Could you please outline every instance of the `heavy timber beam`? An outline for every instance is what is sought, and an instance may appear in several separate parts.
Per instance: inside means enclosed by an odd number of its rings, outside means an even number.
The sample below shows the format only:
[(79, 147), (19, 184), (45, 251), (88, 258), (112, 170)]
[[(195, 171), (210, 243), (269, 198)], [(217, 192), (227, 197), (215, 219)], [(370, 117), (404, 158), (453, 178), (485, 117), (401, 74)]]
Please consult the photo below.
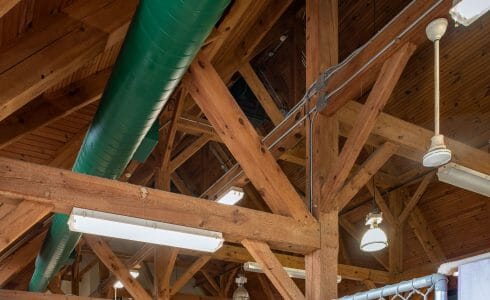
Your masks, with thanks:
[(232, 242), (239, 242), (246, 238), (267, 241), (273, 248), (292, 252), (306, 253), (318, 247), (318, 224), (304, 224), (291, 218), (239, 207), (223, 205), (209, 201), (192, 197), (133, 185), (125, 183), (71, 172), (29, 163), (4, 158), (0, 158), (0, 195), (13, 198), (29, 200), (53, 205), (55, 212), (70, 214), (72, 207), (77, 207), (148, 219), (185, 226), (222, 232), (226, 240)]
[(415, 49), (415, 46), (411, 44), (405, 44), (391, 57), (385, 61), (374, 86), (371, 91), (359, 115), (335, 164), (329, 172), (325, 183), (322, 187), (322, 193), (325, 197), (322, 204), (320, 206), (322, 210), (325, 209), (329, 202), (336, 201), (334, 197), (343, 185), (359, 154), (368, 138), (370, 133), (376, 122), (376, 120), (390, 96), (404, 68)]
[[(320, 249), (306, 255), (305, 260), (306, 277), (305, 288), (306, 298), (311, 300), (330, 299), (337, 299), (338, 254), (339, 248), (338, 209), (334, 202), (322, 211), (318, 208), (325, 195), (322, 189), (329, 170), (334, 166), (338, 158), (339, 129), (337, 115), (327, 116), (315, 113), (312, 118), (306, 120), (306, 144), (311, 146), (311, 154), (308, 145), (307, 150), (308, 163), (306, 167), (307, 187), (311, 186), (307, 193), (308, 198), (312, 205), (313, 213), (320, 223)], [(306, 0), (306, 87), (310, 86), (323, 70), (338, 63), (338, 0)]]
[(155, 298), (159, 300), (166, 300), (170, 299), (170, 283), (171, 277), (177, 257), (178, 250), (165, 247), (158, 247), (155, 249), (154, 260), (154, 286)]
[(38, 293), (22, 291), (0, 289), (0, 299), (19, 300), (23, 300), (27, 299), (34, 300), (104, 300), (101, 298), (97, 298), (87, 297), (56, 294)]
[(0, 18), (2, 17), (8, 12), (21, 1), (19, 0), (4, 0), (0, 2)]
[(308, 223), (315, 222), (303, 202), (267, 147), (263, 144), (261, 139), (236, 102), (212, 65), (204, 56), (200, 55), (191, 65), (188, 73), (183, 82), (193, 97), (230, 151), (241, 166), (256, 188), (262, 195), (265, 201), (274, 213), (292, 217), (299, 221)]
[[(361, 94), (358, 85), (350, 83), (362, 80), (365, 84), (374, 82), (375, 77), (367, 71), (374, 71), (381, 67), (378, 62), (382, 61), (401, 46), (403, 42), (410, 42), (418, 44), (426, 40), (424, 31), (427, 24), (436, 17), (446, 14), (453, 2), (446, 0), (439, 2), (433, 1), (414, 1), (377, 34), (375, 38), (342, 68), (342, 72), (337, 75), (337, 84), (345, 82), (349, 75), (356, 72), (359, 67), (365, 65), (377, 53), (389, 43), (397, 38), (415, 20), (420, 19), (399, 41), (390, 45), (385, 53), (374, 60), (358, 74), (357, 79), (346, 84), (343, 89), (355, 91), (356, 95)], [(434, 132), (401, 120), (387, 114), (382, 113), (378, 118), (372, 133), (382, 139), (382, 143), (370, 143), (376, 146), (383, 143), (387, 140), (402, 145), (396, 155), (401, 155), (415, 161), (420, 162), (423, 154), (427, 150), (428, 142)], [(290, 139), (297, 135), (298, 140), (302, 138), (303, 125), (301, 124), (288, 133), (288, 131), (305, 113), (302, 107), (297, 111), (290, 113), (283, 122), (272, 131), (264, 140), (265, 145), (273, 144), (276, 149), (281, 149), (283, 152), (291, 148)], [(455, 157), (455, 161), (460, 164), (490, 175), (490, 166), (479, 162), (490, 159), (490, 154), (473, 148), (451, 139), (446, 139)], [(239, 180), (244, 180), (244, 176), (240, 174), (240, 169), (238, 165), (232, 168), (217, 182), (202, 195), (208, 198), (214, 198), (216, 193), (225, 189)], [(344, 105), (339, 111), (339, 121), (350, 126), (355, 123), (358, 114), (363, 105), (352, 101)], [(348, 135), (348, 132), (340, 132), (344, 135)], [(426, 14), (430, 7), (434, 8)], [(278, 139), (283, 136), (283, 140)]]
[(183, 273), (173, 284), (171, 288), (170, 294), (175, 295), (179, 290), (183, 288), (186, 283), (211, 259), (211, 258), (212, 257), (208, 255), (204, 255), (204, 256), (199, 257), (193, 264), (186, 269)]
[(63, 95), (51, 97), (41, 96), (34, 100), (24, 109), (10, 116), (6, 119), (0, 122), (0, 149), (16, 141), (42, 127), (50, 124), (78, 110), (87, 105), (99, 100), (109, 77), (112, 69), (107, 69), (76, 82), (63, 89)]
[(329, 116), (337, 111), (350, 100), (358, 98), (361, 94), (362, 86), (356, 83), (363, 82), (364, 90), (375, 82), (377, 71), (381, 68), (383, 63), (403, 46), (407, 43), (418, 45), (426, 41), (426, 37), (424, 33), (426, 25), (434, 19), (442, 15), (446, 15), (452, 4), (451, 0), (434, 0), (428, 1), (414, 0), (358, 52), (350, 61), (335, 72), (328, 81), (324, 91), (330, 94), (327, 107), (326, 105), (321, 112)]
[(20, 272), (27, 266), (34, 261), (45, 238), (46, 232), (43, 232), (38, 235), (23, 245), (7, 258), (3, 260), (0, 264), (0, 287), (2, 287), (10, 281), (14, 276)]
[(97, 2), (83, 3), (86, 7), (82, 14), (78, 15), (75, 8), (70, 6), (57, 16), (55, 20), (47, 29), (42, 31), (42, 35), (50, 36), (45, 40), (40, 40), (38, 35), (34, 34), (28, 35), (19, 41), (16, 45), (1, 52), (2, 62), (0, 66), (0, 86), (6, 87), (0, 95), (0, 120), (2, 120), (55, 84), (60, 80), (78, 69), (91, 59), (101, 53), (108, 47), (122, 40), (137, 3), (136, 1), (117, 1), (105, 6)]
[(39, 203), (28, 201), (23, 201), (5, 216), (0, 219), (0, 253), (13, 243), (33, 226), (51, 212), (52, 207), (49, 205), (39, 205)]

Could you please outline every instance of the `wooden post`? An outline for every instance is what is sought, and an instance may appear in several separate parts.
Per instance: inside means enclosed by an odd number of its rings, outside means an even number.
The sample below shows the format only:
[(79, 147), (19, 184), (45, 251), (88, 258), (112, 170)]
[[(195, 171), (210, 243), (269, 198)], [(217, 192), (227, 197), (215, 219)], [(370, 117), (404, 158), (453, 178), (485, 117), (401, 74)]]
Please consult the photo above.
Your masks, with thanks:
[[(388, 249), (389, 253), (389, 271), (395, 274), (403, 272), (403, 223), (398, 222), (397, 224), (393, 224), (389, 229), (389, 245)], [(389, 203), (391, 212), (394, 217), (398, 220), (403, 208), (403, 196), (400, 192), (402, 190), (396, 190), (389, 194)]]
[[(333, 299), (337, 298), (338, 249), (339, 245), (338, 228), (338, 211), (335, 205), (328, 205), (324, 212), (320, 212), (318, 207), (322, 196), (321, 191), (326, 179), (327, 171), (333, 166), (338, 154), (338, 124), (336, 116), (328, 117), (321, 114), (316, 114), (309, 118), (306, 126), (307, 152), (308, 160), (306, 169), (308, 181), (311, 186), (307, 197), (313, 206), (313, 214), (320, 222), (320, 230), (321, 248), (305, 256), (306, 279), (305, 286), (306, 299), (318, 300), (323, 299)], [(306, 0), (306, 87), (310, 86), (325, 69), (338, 62), (338, 5), (337, 0)]]

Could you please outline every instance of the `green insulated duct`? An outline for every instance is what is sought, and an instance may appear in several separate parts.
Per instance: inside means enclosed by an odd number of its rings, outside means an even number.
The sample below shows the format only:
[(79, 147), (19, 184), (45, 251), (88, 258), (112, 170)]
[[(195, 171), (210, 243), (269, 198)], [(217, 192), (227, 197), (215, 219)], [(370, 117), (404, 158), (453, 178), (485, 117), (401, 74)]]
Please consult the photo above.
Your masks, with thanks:
[[(73, 167), (74, 172), (114, 179), (120, 175), (156, 119), (169, 97), (176, 87), (208, 35), (228, 4), (230, 0), (142, 0), (135, 15), (96, 114)], [(68, 216), (63, 214), (56, 214), (44, 244), (36, 260), (35, 270), (29, 286), (29, 291), (44, 291), (52, 278), (68, 260), (72, 251), (80, 238), (80, 234), (69, 231), (67, 224)]]

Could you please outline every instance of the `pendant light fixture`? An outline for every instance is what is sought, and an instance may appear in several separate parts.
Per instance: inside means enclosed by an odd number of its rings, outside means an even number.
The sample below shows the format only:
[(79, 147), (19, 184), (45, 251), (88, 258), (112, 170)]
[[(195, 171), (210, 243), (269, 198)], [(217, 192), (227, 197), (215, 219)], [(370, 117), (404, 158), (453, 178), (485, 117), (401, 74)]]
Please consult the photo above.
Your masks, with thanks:
[(244, 284), (247, 282), (247, 278), (243, 275), (240, 274), (235, 280), (238, 286), (236, 290), (234, 291), (232, 300), (249, 300), (250, 298), (248, 291), (244, 288)]
[(388, 245), (387, 237), (384, 231), (377, 226), (382, 222), (382, 213), (375, 212), (371, 212), (367, 215), (365, 224), (371, 227), (366, 231), (361, 240), (360, 249), (366, 252), (372, 252), (379, 251), (387, 247)]
[(376, 201), (375, 199), (376, 195), (376, 187), (373, 175), (373, 181), (372, 183), (374, 192), (373, 195), (373, 208), (371, 212), (366, 216), (366, 221), (365, 225), (369, 225), (369, 228), (364, 234), (361, 240), (360, 247), (361, 250), (367, 252), (373, 252), (382, 250), (388, 246), (388, 242), (387, 237), (385, 233), (379, 226), (383, 219), (382, 217), (382, 213), (378, 211), (375, 205)]
[(451, 160), (451, 152), (444, 143), (444, 136), (440, 134), (439, 125), (439, 118), (440, 114), (439, 110), (440, 104), (439, 69), (439, 42), (446, 31), (448, 23), (447, 19), (443, 18), (439, 18), (431, 22), (426, 28), (426, 32), (428, 39), (434, 43), (434, 82), (435, 80), (434, 89), (434, 120), (435, 126), (434, 131), (434, 135), (431, 139), (431, 144), (428, 151), (423, 158), (423, 165), (426, 167), (439, 167), (447, 163)]

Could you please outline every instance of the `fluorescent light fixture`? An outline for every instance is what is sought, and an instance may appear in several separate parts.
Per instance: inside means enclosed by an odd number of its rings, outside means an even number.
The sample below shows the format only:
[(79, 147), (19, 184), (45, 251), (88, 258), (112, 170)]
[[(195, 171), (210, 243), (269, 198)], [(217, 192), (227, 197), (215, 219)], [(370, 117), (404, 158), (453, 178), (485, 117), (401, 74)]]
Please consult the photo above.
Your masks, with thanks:
[[(306, 275), (306, 274), (305, 270), (292, 268), (284, 267), (284, 269), (288, 274), (291, 278), (305, 279)], [(258, 273), (264, 273), (262, 268), (258, 263), (254, 262), (245, 262), (243, 266), (244, 270), (246, 271)], [(339, 274), (337, 277), (337, 283), (341, 283), (341, 277)]]
[(439, 181), (443, 182), (480, 194), (485, 196), (490, 197), (490, 176), (482, 173), (457, 164), (451, 162), (439, 168), (437, 174)]
[(384, 231), (377, 226), (382, 222), (382, 213), (368, 213), (366, 220), (366, 225), (369, 225), (370, 227), (363, 236), (361, 240), (360, 247), (361, 250), (367, 252), (373, 252), (381, 250), (388, 246), (387, 236)]
[[(115, 282), (113, 286), (116, 289), (123, 288), (124, 286), (121, 281), (120, 282), (119, 280)], [(133, 278), (137, 278), (139, 275), (139, 271), (137, 270), (130, 270), (130, 274)]]
[(490, 10), (490, 1), (486, 0), (455, 0), (452, 7), (449, 12), (451, 16), (455, 21), (456, 23), (461, 24), (465, 26), (468, 26), (480, 17)]
[(217, 202), (223, 204), (229, 205), (233, 205), (242, 200), (244, 196), (244, 192), (241, 188), (233, 186), (221, 195), (218, 198)]
[(214, 252), (222, 246), (224, 240), (221, 233), (159, 222), (137, 218), (90, 210), (78, 208), (73, 209), (68, 221), (69, 229), (72, 231), (86, 233), (96, 235), (123, 239), (155, 244), (208, 252)]

